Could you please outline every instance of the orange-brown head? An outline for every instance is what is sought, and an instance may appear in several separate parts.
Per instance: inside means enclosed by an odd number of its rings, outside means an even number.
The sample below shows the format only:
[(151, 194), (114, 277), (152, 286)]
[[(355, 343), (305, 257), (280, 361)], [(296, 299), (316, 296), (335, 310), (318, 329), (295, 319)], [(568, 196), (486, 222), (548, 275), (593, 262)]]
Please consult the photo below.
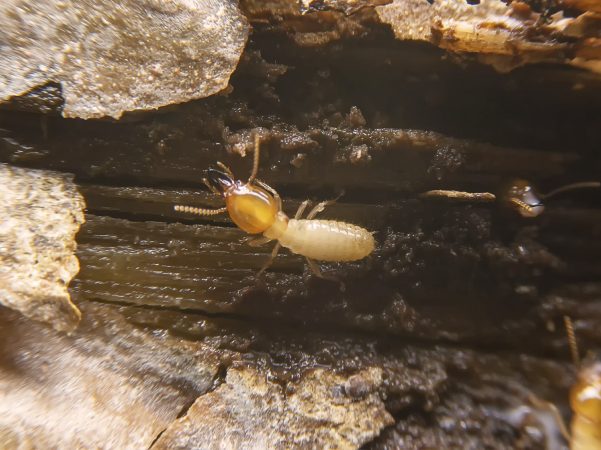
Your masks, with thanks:
[(239, 228), (248, 233), (253, 234), (262, 233), (271, 227), (275, 221), (278, 211), (278, 204), (272, 194), (261, 188), (250, 183), (245, 183), (232, 179), (230, 175), (214, 169), (207, 170), (207, 179), (211, 186), (223, 196), (226, 202), (227, 209), (231, 219)]

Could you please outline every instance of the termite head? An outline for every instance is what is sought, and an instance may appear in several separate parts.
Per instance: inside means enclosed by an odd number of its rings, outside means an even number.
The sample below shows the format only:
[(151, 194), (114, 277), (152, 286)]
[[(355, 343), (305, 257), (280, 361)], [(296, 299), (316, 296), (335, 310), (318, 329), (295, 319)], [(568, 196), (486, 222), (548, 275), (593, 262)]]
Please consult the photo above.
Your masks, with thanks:
[(504, 202), (510, 207), (519, 213), (522, 217), (531, 218), (539, 216), (544, 210), (544, 206), (542, 202), (542, 197), (527, 180), (517, 179), (512, 181), (509, 185), (505, 187), (503, 194), (501, 197)]
[(252, 234), (263, 233), (273, 225), (279, 211), (278, 204), (274, 197), (267, 191), (257, 186), (248, 183), (246, 184), (237, 184), (225, 193), (226, 204), (230, 217), (235, 224), (244, 231)]
[(209, 168), (203, 181), (210, 191), (224, 199), (226, 203), (225, 207), (213, 209), (181, 205), (175, 205), (173, 209), (177, 211), (195, 214), (202, 216), (212, 216), (227, 211), (234, 223), (245, 232), (253, 234), (264, 233), (269, 233), (272, 239), (278, 239), (287, 228), (288, 218), (281, 210), (281, 199), (275, 190), (260, 180), (256, 179), (259, 165), (259, 151), (260, 138), (256, 133), (254, 137), (255, 148), (251, 175), (246, 183), (237, 179), (229, 168), (221, 162), (216, 163), (221, 170)]
[(570, 397), (570, 402), (574, 413), (597, 427), (601, 427), (601, 361), (595, 361), (585, 366), (579, 373), (578, 381), (571, 390)]
[(272, 226), (279, 211), (279, 204), (271, 193), (252, 182), (246, 183), (235, 179), (230, 172), (223, 172), (212, 168), (207, 171), (206, 183), (214, 193), (222, 195), (226, 202), (227, 210), (233, 222), (245, 232), (253, 234), (262, 233)]

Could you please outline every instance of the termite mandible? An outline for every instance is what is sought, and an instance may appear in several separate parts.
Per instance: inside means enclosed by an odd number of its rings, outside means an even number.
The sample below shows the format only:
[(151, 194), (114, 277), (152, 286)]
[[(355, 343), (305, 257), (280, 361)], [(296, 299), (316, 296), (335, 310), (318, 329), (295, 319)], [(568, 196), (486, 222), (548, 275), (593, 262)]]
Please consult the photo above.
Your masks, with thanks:
[(221, 162), (216, 162), (221, 171), (210, 167), (203, 181), (210, 191), (224, 199), (227, 206), (216, 209), (207, 209), (175, 204), (174, 209), (179, 212), (190, 213), (202, 216), (211, 216), (227, 212), (234, 223), (241, 229), (250, 234), (262, 234), (262, 236), (250, 241), (249, 245), (258, 246), (273, 240), (277, 241), (267, 262), (260, 270), (259, 274), (269, 267), (282, 246), (305, 257), (310, 268), (315, 275), (325, 278), (314, 260), (336, 262), (360, 260), (371, 254), (376, 246), (372, 233), (361, 227), (340, 221), (314, 219), (314, 217), (335, 201), (324, 201), (317, 204), (308, 214), (304, 220), (300, 218), (309, 204), (308, 199), (301, 203), (294, 217), (290, 219), (282, 210), (282, 202), (278, 193), (264, 182), (256, 178), (259, 166), (260, 148), (260, 137), (255, 133), (253, 166), (249, 179), (245, 182), (236, 179), (231, 170)]

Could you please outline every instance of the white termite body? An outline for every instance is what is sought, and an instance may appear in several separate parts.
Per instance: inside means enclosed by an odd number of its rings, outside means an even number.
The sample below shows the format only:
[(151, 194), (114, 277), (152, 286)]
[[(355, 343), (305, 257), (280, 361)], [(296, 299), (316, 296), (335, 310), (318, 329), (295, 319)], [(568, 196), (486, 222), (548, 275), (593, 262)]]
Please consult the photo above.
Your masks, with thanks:
[(331, 220), (303, 219), (290, 219), (283, 233), (273, 235), (266, 231), (265, 236), (274, 236), (283, 247), (287, 248), (292, 252), (319, 261), (342, 262), (359, 260), (364, 258), (373, 252), (375, 244), (372, 234), (364, 228), (348, 223)]

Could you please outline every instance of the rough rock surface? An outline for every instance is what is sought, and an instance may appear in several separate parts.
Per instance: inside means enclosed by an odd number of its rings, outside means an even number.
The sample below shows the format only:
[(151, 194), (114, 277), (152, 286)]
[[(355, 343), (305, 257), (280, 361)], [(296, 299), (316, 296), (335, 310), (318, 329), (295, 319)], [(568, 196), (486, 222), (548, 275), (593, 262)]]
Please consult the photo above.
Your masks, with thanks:
[[(91, 301), (82, 302), (83, 324), (69, 337), (40, 324), (31, 322), (8, 309), (0, 309), (0, 449), (41, 448), (149, 448), (154, 441), (159, 448), (205, 448), (210, 447), (243, 448), (257, 441), (255, 448), (266, 448), (287, 438), (296, 448), (355, 447), (362, 443), (367, 449), (402, 448), (549, 448), (544, 442), (562, 441), (543, 402), (564, 405), (575, 374), (563, 363), (525, 355), (494, 354), (457, 347), (412, 345), (403, 340), (340, 332), (326, 333), (292, 327), (280, 321), (260, 322), (163, 309), (115, 306)], [(533, 397), (543, 403), (539, 408), (532, 403)], [(248, 434), (238, 440), (240, 429)], [(196, 426), (207, 433), (196, 432)]]
[(153, 448), (160, 449), (205, 448), (217, 449), (290, 448), (356, 448), (377, 436), (382, 428), (394, 423), (392, 416), (387, 412), (376, 390), (382, 383), (382, 373), (380, 369), (366, 369), (349, 377), (318, 369), (305, 375), (300, 382), (284, 386), (265, 380), (265, 375), (251, 368), (235, 368), (228, 371), (226, 382), (213, 392), (199, 398), (189, 410), (186, 416), (176, 421), (166, 430)]
[(57, 329), (69, 331), (76, 327), (80, 318), (80, 311), (71, 301), (66, 287), (79, 270), (78, 261), (74, 254), (76, 246), (75, 235), (84, 220), (83, 211), (85, 205), (70, 176), (46, 171), (21, 169), (0, 164), (0, 183), (2, 190), (0, 197), (0, 290), (0, 303), (19, 311), (28, 317), (50, 323)]
[(137, 329), (126, 322), (111, 307), (82, 305), (84, 316), (82, 324), (70, 337), (39, 324), (33, 323), (6, 309), (0, 309), (0, 449), (94, 448), (117, 449), (147, 449), (159, 433), (200, 394), (211, 387), (217, 371), (217, 364), (211, 351), (201, 344), (157, 335)]
[[(430, 41), (435, 39), (439, 28), (459, 26), (465, 27), (467, 31), (477, 32), (477, 23), (485, 21), (498, 24), (498, 29), (493, 29), (489, 31), (484, 27), (480, 32), (499, 35), (496, 43), (501, 45), (494, 50), (505, 53), (510, 50), (510, 44), (504, 41), (505, 34), (501, 30), (509, 31), (522, 26), (519, 19), (513, 18), (509, 15), (511, 10), (507, 3), (497, 0), (483, 0), (474, 5), (464, 1), (441, 1), (429, 2), (425, 0), (397, 0), (376, 10), (383, 21), (392, 25), (397, 38), (401, 39)], [(479, 45), (483, 46), (487, 43), (484, 39)], [(474, 34), (474, 39), (479, 35)]]
[(492, 64), (497, 70), (506, 71), (523, 64), (544, 61), (560, 61), (566, 58), (568, 47), (566, 40), (549, 38), (551, 29), (563, 28), (567, 23), (547, 27), (540, 24), (540, 15), (531, 10), (529, 6), (520, 2), (510, 5), (500, 0), (483, 0), (474, 4), (462, 1), (395, 0), (392, 4), (376, 8), (382, 21), (391, 25), (398, 40), (421, 40), (430, 42), (442, 48), (457, 52), (468, 52), (478, 54), (481, 61)]
[(162, 2), (154, 0), (134, 1), (64, 1), (6, 0), (0, 3), (0, 101), (23, 94), (38, 86), (51, 82), (60, 82), (65, 103), (63, 114), (67, 117), (89, 118), (107, 116), (120, 117), (124, 111), (148, 109), (208, 96), (225, 88), (246, 42), (249, 27), (232, 0), (181, 0)]
[(381, 35), (383, 24), (390, 27), (399, 41), (424, 41), (462, 56), (473, 55), (481, 62), (490, 65), (500, 72), (506, 72), (523, 65), (542, 62), (551, 62), (581, 67), (601, 74), (600, 30), (601, 24), (598, 2), (583, 0), (548, 1), (526, 0), (519, 1), (489, 0), (474, 1), (456, 0), (331, 0), (274, 0), (270, 1), (242, 0), (241, 6), (253, 24), (275, 32), (285, 32), (300, 46), (320, 46), (342, 39)]

